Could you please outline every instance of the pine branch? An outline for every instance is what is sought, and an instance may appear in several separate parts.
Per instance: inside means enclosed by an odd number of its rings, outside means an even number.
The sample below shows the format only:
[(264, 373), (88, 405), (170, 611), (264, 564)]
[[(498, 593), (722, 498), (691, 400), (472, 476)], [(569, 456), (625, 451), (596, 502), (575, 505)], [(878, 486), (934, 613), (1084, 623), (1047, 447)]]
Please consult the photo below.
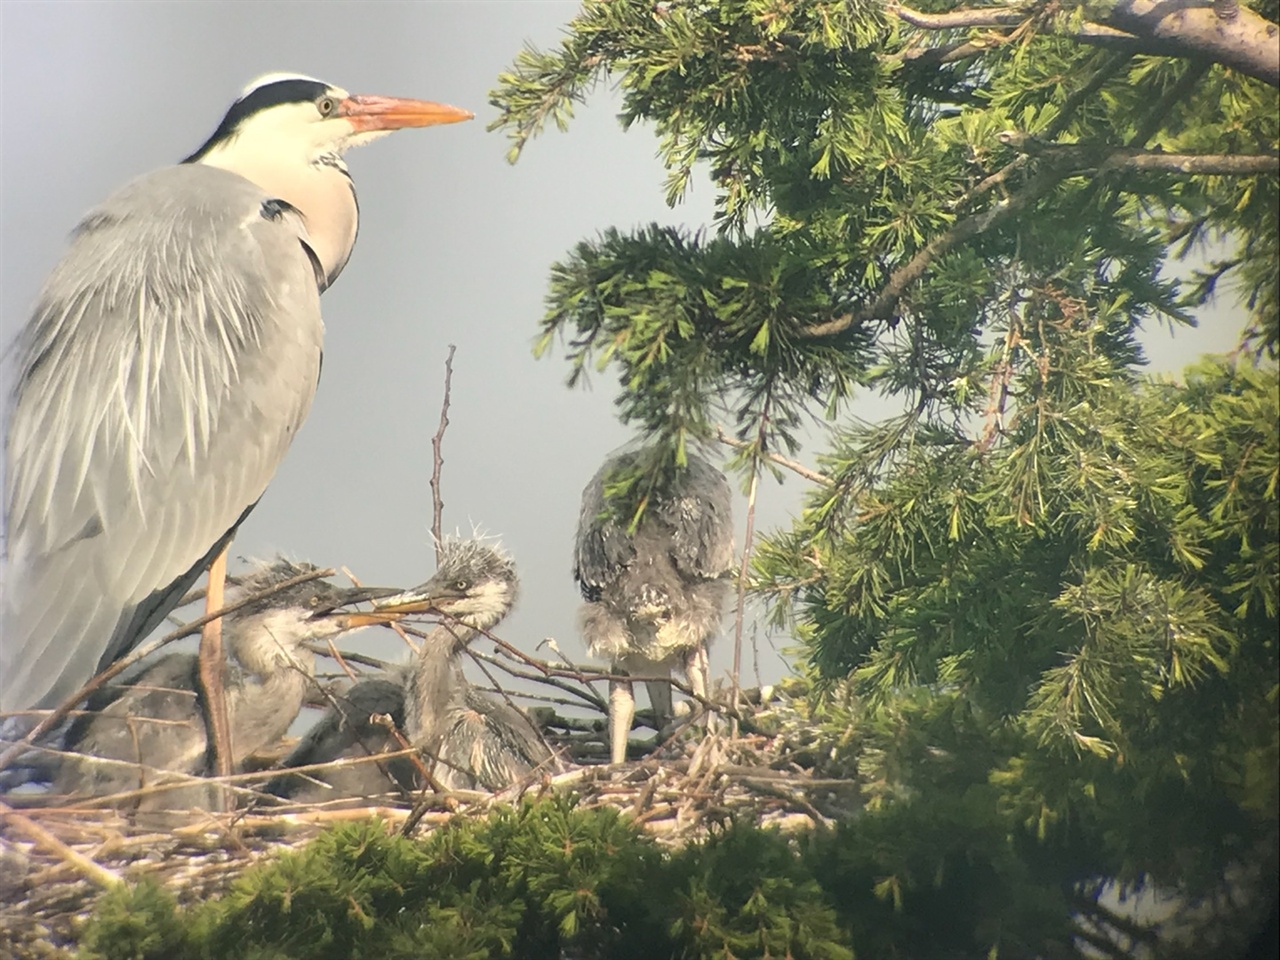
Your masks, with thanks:
[[(1206, 58), (1276, 87), (1280, 85), (1280, 45), (1277, 25), (1250, 10), (1240, 8), (1235, 0), (1119, 0), (1101, 22), (1086, 22), (1076, 25), (1044, 23), (1040, 29), (1086, 43), (1108, 45), (1132, 45), (1143, 52), (1185, 58)], [(960, 9), (938, 14), (926, 13), (892, 2), (887, 8), (902, 21), (925, 31), (985, 28), (1013, 28), (1043, 16), (1046, 11), (1031, 4), (1011, 9), (990, 8)]]
[(1169, 54), (1187, 57), (1204, 57), (1280, 88), (1280, 28), (1253, 11), (1239, 8), (1234, 0), (1221, 4), (1208, 0), (1119, 0), (1106, 19), (1109, 25), (1161, 44)]
[(800, 337), (815, 338), (836, 335), (854, 326), (877, 320), (889, 320), (908, 287), (922, 277), (933, 262), (963, 242), (984, 232), (1010, 215), (1020, 211), (1050, 191), (1066, 172), (1051, 164), (1017, 192), (988, 209), (959, 221), (949, 230), (935, 237), (906, 263), (894, 271), (871, 304), (855, 313), (848, 313), (829, 321), (804, 328), (799, 332)]
[[(831, 478), (806, 466), (799, 462), (771, 451), (765, 451), (762, 455), (769, 461), (785, 468), (814, 483), (829, 486), (833, 483)], [(753, 444), (735, 438), (726, 433), (722, 427), (717, 427), (717, 439), (722, 443), (739, 450), (751, 449)]]
[(1280, 154), (1178, 154), (1132, 149), (1118, 149), (1102, 155), (1097, 149), (1086, 144), (1057, 144), (1014, 131), (1007, 131), (998, 136), (1002, 143), (1023, 154), (1062, 158), (1074, 166), (1097, 169), (1098, 173), (1125, 170), (1174, 172), (1195, 175), (1245, 176), (1280, 172)]

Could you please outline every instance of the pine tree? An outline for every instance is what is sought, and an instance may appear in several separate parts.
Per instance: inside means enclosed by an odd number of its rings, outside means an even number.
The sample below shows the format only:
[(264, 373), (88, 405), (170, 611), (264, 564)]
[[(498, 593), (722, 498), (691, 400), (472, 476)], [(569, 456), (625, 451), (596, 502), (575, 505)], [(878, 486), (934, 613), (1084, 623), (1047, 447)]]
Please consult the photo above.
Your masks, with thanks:
[[(801, 640), (815, 696), (849, 692), (852, 708), (830, 710), (868, 787), (866, 817), (846, 829), (876, 846), (830, 868), (857, 885), (844, 919), (884, 956), (1069, 955), (1073, 914), (1126, 928), (1096, 900), (1106, 882), (1155, 883), (1194, 899), (1219, 890), (1228, 871), (1274, 855), (1278, 823), (1280, 534), (1276, 351), (1280, 338), (1276, 2), (1191, 6), (1175, 21), (1144, 0), (1084, 4), (1035, 2), (969, 7), (947, 0), (912, 7), (866, 0), (714, 0), (664, 3), (587, 0), (556, 51), (524, 50), (493, 96), (514, 159), (549, 122), (561, 127), (606, 78), (621, 88), (623, 124), (649, 123), (658, 137), (672, 203), (705, 168), (718, 191), (715, 235), (652, 227), (585, 240), (553, 267), (539, 351), (563, 342), (572, 384), (605, 369), (618, 376), (620, 417), (664, 445), (673, 464), (727, 419), (744, 476), (755, 477), (798, 449), (798, 425), (816, 414), (833, 424), (820, 485), (791, 529), (770, 533), (755, 555), (753, 587)], [(1203, 361), (1179, 383), (1144, 377), (1137, 332), (1154, 324), (1185, 325), (1215, 294), (1239, 304), (1243, 340), (1235, 355)], [(858, 421), (858, 398), (873, 390), (900, 399), (902, 416), (869, 425)], [(987, 898), (954, 883), (957, 873), (989, 886)], [(903, 926), (882, 923), (886, 903)]]

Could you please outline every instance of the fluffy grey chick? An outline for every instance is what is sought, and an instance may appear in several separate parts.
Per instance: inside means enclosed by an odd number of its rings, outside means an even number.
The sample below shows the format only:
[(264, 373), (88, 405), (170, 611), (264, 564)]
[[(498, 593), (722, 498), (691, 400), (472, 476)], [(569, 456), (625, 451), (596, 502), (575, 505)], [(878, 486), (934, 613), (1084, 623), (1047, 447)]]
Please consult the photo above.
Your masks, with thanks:
[[(356, 628), (395, 619), (382, 613), (355, 611), (354, 604), (396, 591), (376, 588), (341, 588), (319, 579), (293, 585), (224, 616), (223, 629), (233, 661), (228, 663), (225, 677), (231, 733), (233, 766), (238, 768), (247, 757), (280, 738), (297, 716), (314, 675), (314, 656), (307, 648), (308, 642), (328, 640)], [(97, 710), (78, 719), (69, 729), (65, 747), (81, 755), (66, 757), (54, 782), (54, 792), (78, 796), (104, 796), (133, 790), (206, 772), (208, 739), (198, 683), (198, 656), (193, 653), (169, 653), (124, 684), (89, 702)], [(279, 558), (241, 578), (229, 600), (251, 596), (318, 568)], [(127, 802), (132, 809), (174, 809), (206, 804), (207, 788), (159, 791)]]
[[(444, 542), (437, 574), (419, 587), (378, 601), (377, 611), (398, 616), (434, 612), (448, 617), (423, 639), (418, 653), (406, 667), (360, 682), (338, 700), (284, 762), (284, 767), (297, 767), (346, 759), (356, 760), (399, 749), (399, 741), (384, 725), (371, 721), (371, 714), (392, 716), (408, 743), (442, 759), (435, 774), (445, 788), (473, 787), (495, 790), (512, 784), (553, 757), (525, 715), (505, 705), (492, 702), (467, 682), (458, 662), (467, 644), (483, 630), (492, 629), (512, 610), (519, 590), (514, 563), (500, 548), (476, 539), (451, 539)], [(280, 775), (267, 786), (272, 793), (306, 802), (375, 798), (391, 790), (406, 792), (417, 784), (415, 764), (402, 758), (343, 764), (330, 771)]]
[[(731, 584), (729, 578), (734, 553), (730, 487), (723, 473), (694, 453), (652, 493), (634, 533), (607, 509), (605, 489), (613, 477), (636, 466), (644, 452), (628, 452), (609, 458), (585, 488), (575, 542), (574, 575), (584, 599), (578, 624), (592, 656), (609, 659), (614, 673), (669, 675), (674, 667), (683, 668), (694, 692), (706, 696), (708, 676), (707, 645), (718, 629)], [(619, 680), (611, 683), (609, 717), (611, 762), (624, 760), (635, 708), (631, 682)], [(646, 683), (660, 731), (672, 718), (671, 686), (661, 680)]]

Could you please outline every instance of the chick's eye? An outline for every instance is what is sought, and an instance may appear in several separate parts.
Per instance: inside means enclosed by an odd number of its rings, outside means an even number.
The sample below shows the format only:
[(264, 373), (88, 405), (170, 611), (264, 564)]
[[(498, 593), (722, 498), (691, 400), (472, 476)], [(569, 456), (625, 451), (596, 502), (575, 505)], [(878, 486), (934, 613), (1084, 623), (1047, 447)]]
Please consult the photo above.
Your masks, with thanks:
[(315, 102), (320, 113), (324, 117), (328, 117), (332, 116), (337, 112), (338, 106), (338, 101), (330, 96), (326, 95), (321, 97)]
[(467, 580), (458, 580), (455, 584), (455, 588), (460, 591), (466, 591), (469, 585)]

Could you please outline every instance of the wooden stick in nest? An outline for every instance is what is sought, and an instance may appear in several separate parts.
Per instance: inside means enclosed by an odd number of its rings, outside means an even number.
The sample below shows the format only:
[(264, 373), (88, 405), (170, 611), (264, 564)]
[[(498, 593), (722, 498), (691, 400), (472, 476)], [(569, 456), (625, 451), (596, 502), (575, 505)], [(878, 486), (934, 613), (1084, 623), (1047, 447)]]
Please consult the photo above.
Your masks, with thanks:
[(334, 575), (334, 569), (312, 571), (286, 580), (198, 618), (185, 626), (152, 642), (143, 644), (102, 671), (45, 717), (28, 733), (0, 755), (0, 770), (4, 769), (24, 753), (42, 736), (58, 726), (82, 701), (108, 681), (162, 647), (177, 640), (200, 632), (205, 624), (279, 592), (299, 584)]
[(74, 850), (29, 817), (0, 802), (0, 816), (29, 838), (70, 865), (85, 877), (97, 885), (107, 888), (117, 886), (123, 882), (120, 876)]

